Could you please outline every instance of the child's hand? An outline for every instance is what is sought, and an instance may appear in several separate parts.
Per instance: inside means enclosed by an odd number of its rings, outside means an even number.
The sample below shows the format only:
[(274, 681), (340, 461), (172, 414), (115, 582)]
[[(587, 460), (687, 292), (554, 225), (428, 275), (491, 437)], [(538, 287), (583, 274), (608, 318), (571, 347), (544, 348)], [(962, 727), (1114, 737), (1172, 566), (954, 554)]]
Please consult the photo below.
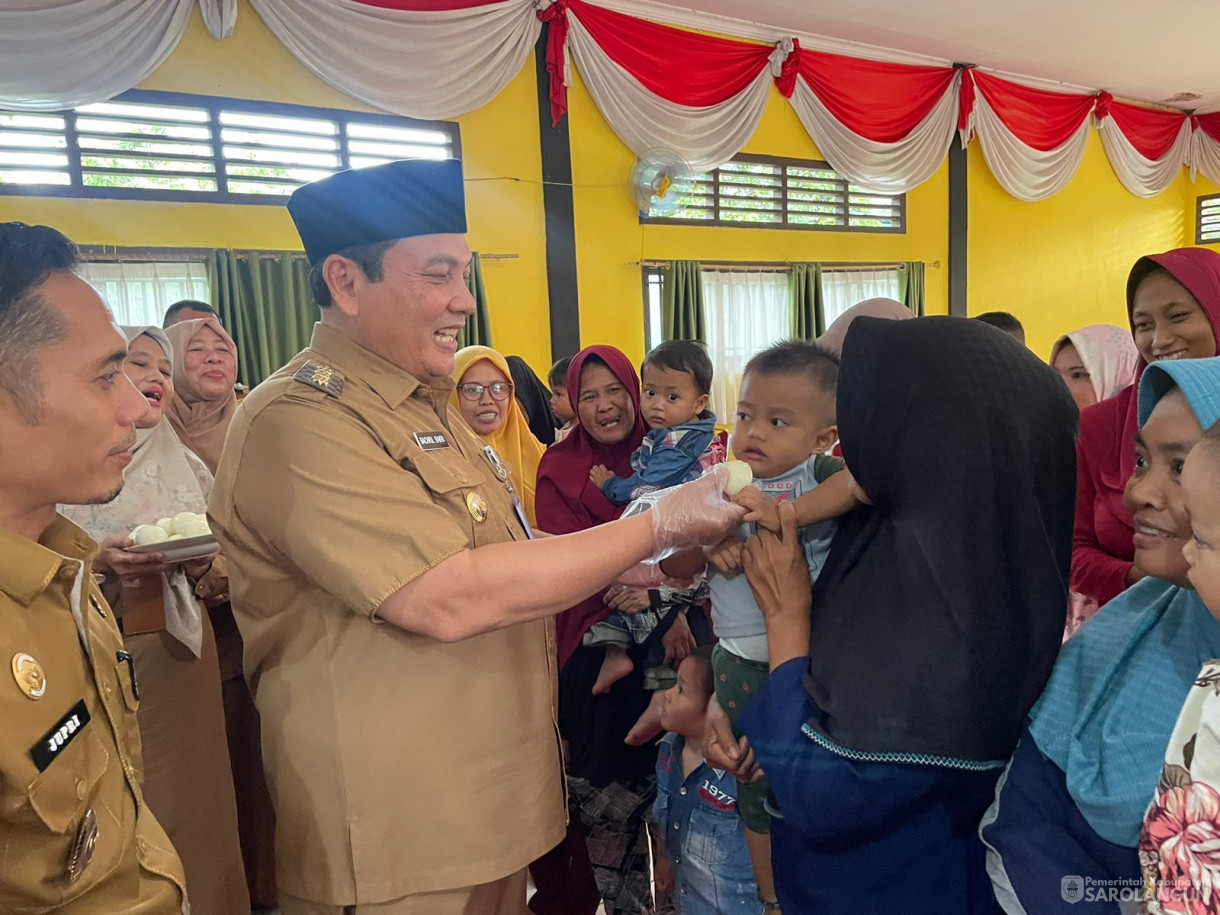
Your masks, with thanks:
[(684, 614), (678, 613), (668, 631), (662, 636), (661, 641), (665, 651), (664, 658), (664, 664), (671, 665), (676, 669), (680, 662), (692, 653), (698, 646)]
[(656, 850), (654, 865), (654, 880), (656, 888), (660, 893), (672, 894), (674, 887), (674, 879), (670, 863), (664, 848), (659, 846)]
[(615, 475), (608, 470), (604, 465), (595, 465), (590, 469), (589, 478), (600, 490), (606, 481), (614, 479)]
[(743, 488), (732, 500), (747, 509), (747, 513), (742, 521), (748, 523), (757, 523), (760, 527), (778, 534), (780, 530), (780, 521), (777, 501), (765, 495), (755, 486), (751, 485)]
[(730, 576), (740, 573), (743, 569), (744, 547), (743, 541), (735, 533), (707, 550), (708, 560), (723, 574)]
[(603, 602), (614, 610), (625, 614), (632, 615), (651, 608), (651, 602), (648, 590), (630, 587), (617, 589), (609, 589)]

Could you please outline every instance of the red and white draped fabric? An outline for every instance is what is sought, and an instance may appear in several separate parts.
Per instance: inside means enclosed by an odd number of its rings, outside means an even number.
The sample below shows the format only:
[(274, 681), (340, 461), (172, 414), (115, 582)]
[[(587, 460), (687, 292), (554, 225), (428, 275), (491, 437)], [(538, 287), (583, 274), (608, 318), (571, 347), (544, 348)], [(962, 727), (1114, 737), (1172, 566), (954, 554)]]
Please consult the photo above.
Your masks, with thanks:
[(980, 141), (988, 166), (1001, 186), (1018, 199), (1032, 201), (1046, 199), (1064, 188), (1074, 175), (1083, 159), (1094, 102), (1094, 96), (1051, 92), (1022, 85), (974, 70), (965, 70), (963, 74), (961, 130), (964, 143), (974, 136)]
[[(0, 4), (0, 110), (53, 111), (106, 100), (138, 84), (156, 70), (172, 52), (186, 30), (196, 0), (11, 0)], [(228, 37), (236, 20), (236, 0), (198, 0), (206, 24), (214, 38)]]
[(806, 50), (795, 43), (778, 83), (781, 92), (789, 96), (800, 121), (830, 165), (852, 182), (877, 193), (895, 194), (907, 192), (932, 176), (944, 160), (956, 130), (959, 104), (959, 74), (951, 68), (910, 66), (866, 60)]
[(309, 69), (326, 82), (353, 98), (390, 112), (423, 119), (451, 118), (487, 104), (519, 73), (542, 29), (531, 0), (359, 0), (251, 0), (252, 5), (274, 34)]
[(1191, 159), (1191, 127), (1189, 118), (1182, 113), (1151, 109), (1114, 101), (1108, 93), (1102, 92), (1097, 99), (1095, 114), (1102, 142), (1110, 163), (1121, 183), (1132, 193), (1141, 197), (1152, 197), (1166, 189), (1178, 175), (1182, 166)]
[[(772, 81), (782, 63), (782, 52), (768, 45), (711, 37), (630, 17), (580, 0), (560, 0), (543, 13), (553, 31), (566, 28), (566, 44), (599, 111), (617, 135), (637, 156), (657, 148), (671, 149), (682, 155), (697, 171), (709, 171), (730, 160), (754, 133), (764, 110)], [(552, 115), (558, 117), (567, 104), (554, 82), (562, 73), (564, 85), (570, 85), (566, 65), (552, 56), (547, 63), (552, 75)], [(552, 41), (547, 50), (553, 55), (559, 52)]]
[(1191, 118), (1193, 129), (1191, 140), (1191, 154), (1189, 164), (1193, 175), (1198, 171), (1213, 182), (1220, 183), (1220, 112), (1208, 114), (1200, 115)]

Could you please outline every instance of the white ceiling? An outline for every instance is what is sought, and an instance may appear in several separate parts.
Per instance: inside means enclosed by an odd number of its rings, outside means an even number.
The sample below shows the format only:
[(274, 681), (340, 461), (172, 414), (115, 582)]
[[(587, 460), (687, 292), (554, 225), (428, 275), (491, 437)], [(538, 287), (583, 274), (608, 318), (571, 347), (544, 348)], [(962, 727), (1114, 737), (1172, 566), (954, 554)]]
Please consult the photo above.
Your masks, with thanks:
[[(775, 28), (769, 31), (805, 33), (933, 57), (946, 62), (968, 62), (1018, 75), (1054, 81), (1073, 87), (1108, 90), (1118, 97), (1206, 110), (1220, 107), (1220, 2), (1213, 0), (911, 0), (682, 0), (671, 9), (695, 10)], [(1195, 93), (1200, 99), (1170, 102), (1178, 93)], [(724, 23), (717, 31), (743, 33)], [(668, 17), (675, 25), (682, 16)]]

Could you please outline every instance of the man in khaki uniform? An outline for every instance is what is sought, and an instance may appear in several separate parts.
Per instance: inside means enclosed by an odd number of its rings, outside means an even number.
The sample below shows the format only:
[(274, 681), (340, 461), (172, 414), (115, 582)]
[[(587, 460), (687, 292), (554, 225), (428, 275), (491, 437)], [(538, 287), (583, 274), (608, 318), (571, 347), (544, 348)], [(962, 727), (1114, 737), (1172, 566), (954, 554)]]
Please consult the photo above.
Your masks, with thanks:
[(693, 510), (675, 512), (680, 494), (653, 513), (576, 535), (530, 541), (499, 458), (448, 407), (457, 335), (475, 306), (463, 280), (469, 264), (460, 162), (412, 160), (338, 174), (297, 191), (288, 204), (312, 265), (311, 284), (323, 312), (309, 348), (252, 392), (235, 415), (208, 511), (230, 563), (232, 605), (245, 642), (245, 668), (261, 712), (266, 769), (277, 816), (277, 877), (283, 914), (524, 913), (526, 865), (559, 843), (565, 832), (564, 791), (555, 705), (556, 671), (549, 616), (594, 593), (675, 535), (714, 543), (740, 517), (709, 484)]
[(0, 635), (5, 669), (0, 690), (0, 913), (117, 913), (164, 915), (189, 912), (180, 860), (141, 796), (142, 759), (137, 720), (138, 686), (114, 618), (91, 574), (98, 546), (80, 529), (55, 512), (58, 503), (106, 502), (118, 494), (135, 440), (134, 423), (149, 407), (122, 372), (127, 344), (96, 292), (71, 272), (78, 258), (74, 244), (52, 228), (0, 223), (0, 443)]

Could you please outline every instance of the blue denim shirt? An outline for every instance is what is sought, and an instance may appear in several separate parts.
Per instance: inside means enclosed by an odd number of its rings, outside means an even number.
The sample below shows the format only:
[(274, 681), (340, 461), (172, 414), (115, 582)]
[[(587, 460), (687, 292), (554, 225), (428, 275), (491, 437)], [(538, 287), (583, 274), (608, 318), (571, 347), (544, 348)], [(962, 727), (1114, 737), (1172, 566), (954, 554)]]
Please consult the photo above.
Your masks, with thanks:
[(745, 841), (745, 830), (736, 808), (737, 785), (734, 777), (703, 762), (684, 778), (681, 763), (684, 738), (669, 732), (660, 742), (657, 763), (657, 795), (652, 813), (665, 839), (665, 853), (669, 859), (674, 877), (674, 903), (679, 915), (759, 915), (762, 908)]
[(617, 505), (625, 505), (653, 491), (691, 481), (704, 471), (699, 460), (715, 439), (716, 415), (705, 409), (700, 415), (690, 422), (671, 427), (650, 430), (637, 450), (632, 454), (631, 463), (634, 472), (630, 477), (609, 479), (603, 484), (602, 490), (607, 499)]

